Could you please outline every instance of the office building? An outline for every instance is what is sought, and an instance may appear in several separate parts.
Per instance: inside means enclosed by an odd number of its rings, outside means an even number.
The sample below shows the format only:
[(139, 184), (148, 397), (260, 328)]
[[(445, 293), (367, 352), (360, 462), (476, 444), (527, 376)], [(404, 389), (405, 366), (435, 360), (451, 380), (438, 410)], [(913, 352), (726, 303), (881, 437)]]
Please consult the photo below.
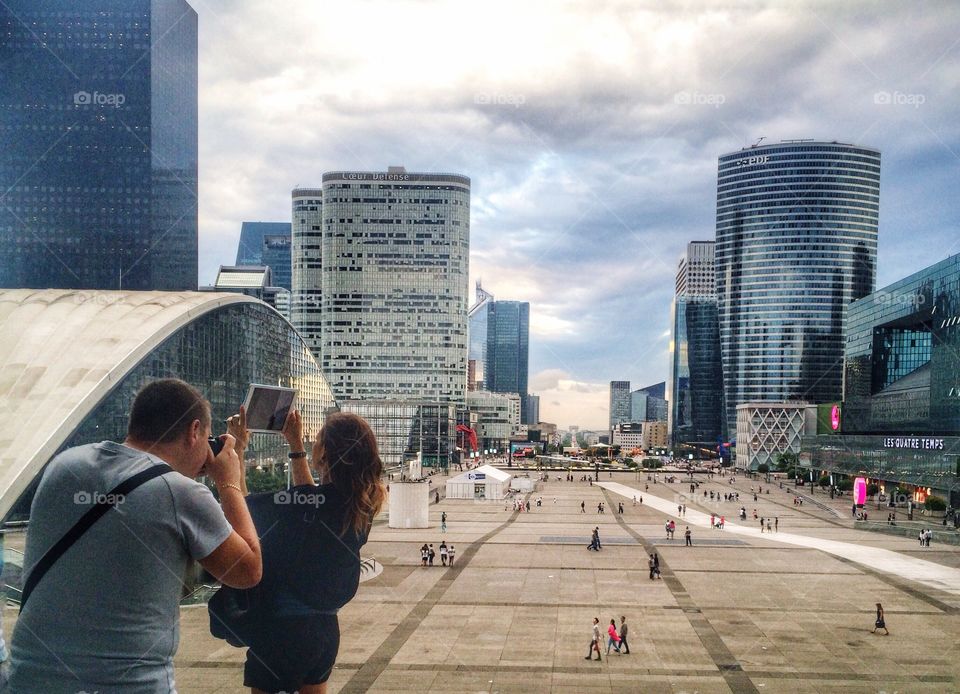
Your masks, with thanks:
[(468, 312), (468, 330), (469, 336), (468, 359), (468, 390), (485, 390), (485, 368), (487, 356), (487, 334), (488, 316), (487, 305), (494, 300), (494, 295), (482, 289), (479, 280), (476, 285), (476, 300)]
[[(487, 336), (486, 359), (484, 370), (484, 381), (487, 391), (503, 393), (516, 393), (526, 397), (528, 393), (529, 345), (529, 303), (523, 302), (494, 300), (486, 303), (487, 319)], [(522, 421), (528, 423), (527, 414), (524, 410)]]
[(719, 318), (715, 280), (715, 243), (706, 241), (690, 242), (679, 262), (676, 277), (676, 293), (671, 310), (670, 377), (668, 384), (668, 435), (675, 452), (686, 457), (692, 453), (696, 457), (712, 456), (719, 442), (727, 438), (723, 400), (723, 379), (719, 332)]
[(664, 393), (665, 383), (663, 382), (647, 388), (635, 390), (630, 393), (630, 422), (657, 421), (667, 421), (667, 401), (654, 393)]
[(407, 172), (403, 167), (392, 167), (386, 172), (328, 172), (322, 176), (322, 190), (297, 189), (293, 193), (293, 322), (313, 346), (338, 400), (407, 399), (435, 402), (463, 403), (467, 376), (467, 286), (469, 253), (470, 179), (461, 175)]
[(0, 4), (0, 32), (3, 48), (0, 75), (0, 111), (4, 135), (0, 157), (0, 287), (197, 291), (198, 284), (197, 147), (198, 119), (197, 14), (185, 0), (91, 0), (79, 3), (66, 0), (8, 0)]
[(241, 225), (241, 231), (235, 264), (239, 266), (256, 265), (270, 265), (264, 261), (263, 253), (267, 237), (291, 237), (291, 222), (256, 222), (244, 221)]
[(789, 140), (781, 143), (748, 148), (719, 157), (716, 238), (716, 272), (727, 428), (735, 430), (738, 405), (749, 402), (826, 402), (841, 397), (844, 307), (874, 289), (879, 209), (880, 153), (873, 149), (832, 142)]
[(501, 453), (509, 451), (511, 438), (519, 424), (519, 413), (518, 402), (515, 394), (506, 394), (487, 391), (471, 391), (466, 394), (466, 407), (469, 412), (476, 413), (476, 430), (480, 452)]
[(410, 400), (368, 400), (340, 401), (340, 410), (360, 415), (369, 423), (377, 440), (379, 453), (387, 469), (399, 469), (402, 465), (418, 458), (424, 467), (447, 470), (452, 462), (456, 446), (456, 407), (448, 403)]
[(610, 428), (612, 429), (618, 424), (622, 422), (629, 422), (631, 418), (631, 406), (630, 381), (610, 381), (609, 408), (609, 414)]
[(522, 396), (526, 407), (522, 410), (521, 422), (528, 425), (534, 425), (540, 422), (540, 396), (536, 395), (529, 394)]
[(865, 476), (879, 483), (890, 497), (893, 489), (907, 490), (911, 501), (921, 503), (930, 493), (941, 496), (954, 506), (960, 506), (960, 287), (960, 255), (954, 255), (848, 305), (846, 313), (847, 334), (844, 361), (844, 400), (822, 405), (816, 435), (804, 439), (801, 462), (813, 471)]
[(292, 290), (291, 235), (269, 235), (264, 237), (262, 253), (262, 264), (271, 268), (274, 285), (283, 288), (289, 292)]
[(775, 403), (758, 402), (740, 404), (737, 409), (736, 448), (736, 467), (745, 470), (755, 470), (763, 463), (771, 470), (775, 469), (780, 454), (787, 453), (799, 454), (803, 437), (816, 432), (817, 407), (808, 403), (798, 402)]
[(210, 287), (202, 287), (200, 291), (234, 292), (253, 297), (271, 306), (289, 321), (290, 292), (286, 289), (275, 285), (270, 266), (220, 266), (214, 285)]

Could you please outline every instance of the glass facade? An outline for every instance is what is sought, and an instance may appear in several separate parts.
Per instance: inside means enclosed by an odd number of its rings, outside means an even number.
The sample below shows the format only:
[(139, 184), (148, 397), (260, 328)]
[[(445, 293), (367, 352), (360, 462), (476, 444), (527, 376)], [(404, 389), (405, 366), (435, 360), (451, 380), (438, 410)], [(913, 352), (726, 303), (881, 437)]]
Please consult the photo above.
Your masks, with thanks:
[(839, 398), (842, 384), (843, 312), (845, 305), (870, 293), (874, 289), (879, 207), (880, 153), (873, 149), (831, 142), (791, 141), (752, 148), (719, 157), (716, 242), (716, 273), (727, 424), (734, 431), (737, 405), (749, 401), (789, 401), (825, 402)]
[(381, 457), (387, 467), (397, 467), (415, 458), (419, 452), (423, 466), (448, 469), (455, 450), (456, 422), (456, 407), (447, 403), (388, 400), (341, 401), (341, 411), (354, 413), (364, 418), (370, 425), (376, 436)]
[(631, 394), (629, 381), (610, 381), (610, 388), (609, 406), (610, 426), (611, 429), (621, 422), (629, 422), (631, 415)]
[(235, 265), (239, 266), (252, 265), (270, 265), (263, 261), (263, 252), (266, 238), (270, 236), (291, 237), (291, 223), (285, 222), (242, 222)]
[(292, 283), (291, 254), (291, 239), (289, 235), (283, 236), (269, 235), (264, 238), (262, 254), (263, 264), (271, 268), (273, 285), (291, 291)]
[(493, 295), (483, 290), (478, 281), (476, 289), (476, 302), (470, 309), (468, 313), (468, 361), (469, 365), (468, 390), (482, 390), (486, 388), (485, 379), (485, 367), (487, 359), (487, 334), (488, 318), (487, 305), (494, 299)]
[(726, 440), (727, 434), (724, 424), (723, 385), (717, 302), (715, 298), (699, 297), (677, 297), (673, 307), (673, 345), (671, 381), (673, 388), (668, 405), (670, 409), (669, 426), (672, 446), (692, 445), (714, 449), (720, 440)]
[[(128, 417), (136, 392), (149, 381), (170, 377), (180, 378), (197, 387), (210, 402), (215, 432), (222, 430), (224, 419), (237, 412), (251, 383), (276, 384), (295, 388), (298, 392), (297, 405), (303, 416), (305, 433), (315, 437), (326, 414), (336, 407), (332, 392), (309, 349), (290, 324), (267, 306), (245, 303), (228, 305), (204, 314), (176, 331), (122, 378), (110, 392), (83, 420), (61, 449), (104, 440), (122, 441), (125, 437)], [(269, 465), (286, 463), (287, 446), (280, 435), (253, 434), (247, 456), (247, 463)], [(6, 520), (25, 520), (39, 477), (14, 506)]]
[(197, 164), (198, 156), (197, 15), (185, 0), (101, 0), (79, 3), (62, 0), (10, 0), (0, 4), (0, 130), (4, 133), (0, 155), (0, 190), (4, 191), (0, 214), (0, 287), (49, 288), (197, 290)]
[(293, 246), (293, 321), (313, 347), (338, 400), (405, 399), (463, 403), (466, 390), (467, 362), (467, 295), (470, 211), (470, 179), (454, 174), (408, 173), (400, 167), (387, 172), (334, 172), (323, 174), (322, 196), (312, 191), (294, 190)]
[[(484, 378), (486, 389), (492, 392), (503, 393), (516, 393), (522, 397), (528, 394), (529, 345), (529, 303), (512, 301), (493, 301), (486, 304), (487, 318), (487, 326), (486, 363), (484, 369)], [(524, 403), (521, 421), (527, 424), (527, 411)]]

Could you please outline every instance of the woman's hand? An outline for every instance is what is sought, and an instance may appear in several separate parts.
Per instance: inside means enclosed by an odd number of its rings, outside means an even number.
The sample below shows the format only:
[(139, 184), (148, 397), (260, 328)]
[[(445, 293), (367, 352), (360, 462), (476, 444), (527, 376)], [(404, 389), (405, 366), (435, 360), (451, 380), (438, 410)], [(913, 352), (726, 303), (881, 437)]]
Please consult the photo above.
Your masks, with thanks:
[(245, 408), (241, 405), (239, 414), (231, 416), (227, 420), (227, 433), (235, 438), (235, 443), (234, 449), (238, 454), (242, 454), (245, 450), (249, 442), (250, 433), (246, 425), (246, 417)]
[(292, 452), (299, 452), (305, 450), (303, 438), (303, 428), (301, 416), (298, 410), (294, 409), (289, 412), (285, 421), (281, 432), (289, 445)]

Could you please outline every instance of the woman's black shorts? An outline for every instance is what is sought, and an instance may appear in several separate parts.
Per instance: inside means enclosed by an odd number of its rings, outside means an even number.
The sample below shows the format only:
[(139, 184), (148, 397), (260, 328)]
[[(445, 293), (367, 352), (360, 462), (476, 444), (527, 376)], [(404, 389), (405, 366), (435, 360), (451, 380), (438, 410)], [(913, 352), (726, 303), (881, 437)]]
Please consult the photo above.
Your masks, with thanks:
[(310, 615), (301, 617), (280, 617), (267, 621), (252, 640), (252, 644), (247, 653), (244, 671), (244, 686), (255, 688), (267, 692), (292, 692), (307, 684), (319, 684), (327, 681), (335, 664), (339, 646), (340, 633), (337, 615)]

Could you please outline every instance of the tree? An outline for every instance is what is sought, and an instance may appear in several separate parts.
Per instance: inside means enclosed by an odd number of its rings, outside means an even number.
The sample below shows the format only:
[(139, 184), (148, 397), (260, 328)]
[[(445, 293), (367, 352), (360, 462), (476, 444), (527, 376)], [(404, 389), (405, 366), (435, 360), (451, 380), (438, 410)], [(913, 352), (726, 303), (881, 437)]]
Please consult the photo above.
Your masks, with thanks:
[(938, 496), (930, 495), (925, 500), (924, 504), (927, 511), (936, 512), (942, 512), (946, 510), (946, 503), (944, 499)]
[(762, 463), (758, 465), (757, 470), (758, 473), (765, 474), (769, 472), (769, 465), (765, 463)]

